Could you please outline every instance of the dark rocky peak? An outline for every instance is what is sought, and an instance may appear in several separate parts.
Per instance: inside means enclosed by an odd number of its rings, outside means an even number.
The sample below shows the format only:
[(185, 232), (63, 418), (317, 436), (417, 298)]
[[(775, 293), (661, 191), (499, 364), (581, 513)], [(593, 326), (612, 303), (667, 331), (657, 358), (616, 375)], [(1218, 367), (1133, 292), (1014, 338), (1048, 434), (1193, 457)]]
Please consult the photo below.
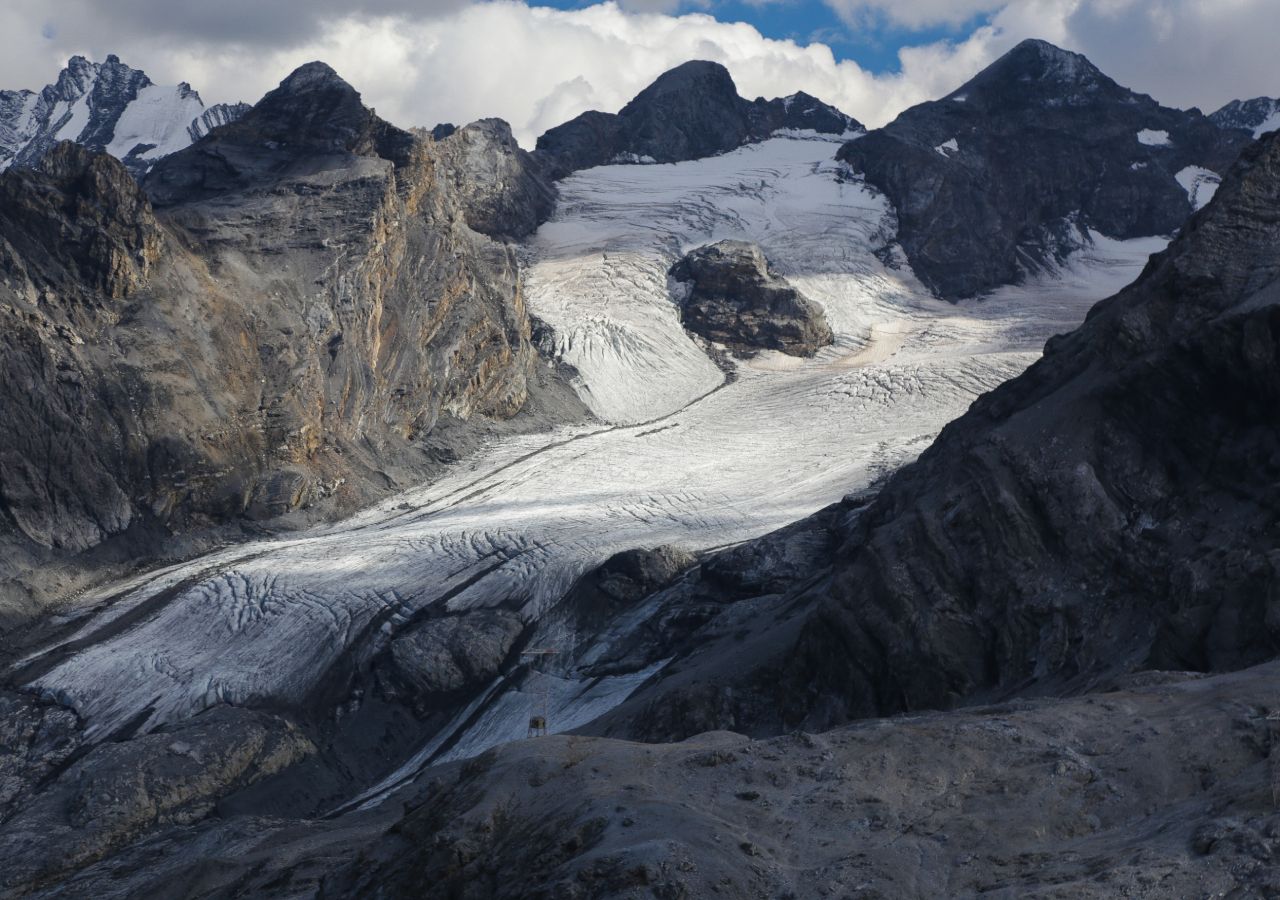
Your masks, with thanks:
[(354, 152), (366, 138), (376, 116), (362, 104), (361, 95), (325, 63), (316, 61), (301, 66), (282, 81), (278, 87), (268, 93), (241, 119), (239, 131), (262, 141), (304, 149), (308, 152), (325, 151)]
[(1078, 105), (1091, 102), (1103, 97), (1129, 93), (1104, 74), (1083, 55), (1062, 49), (1042, 40), (1028, 39), (1020, 43), (961, 87), (943, 99), (951, 101), (1016, 105), (1046, 102)]
[(242, 116), (205, 134), (199, 141), (161, 161), (148, 176), (144, 185), (156, 205), (170, 205), (267, 184), (299, 172), (346, 166), (353, 157), (381, 157), (399, 167), (408, 163), (416, 139), (409, 133), (387, 123), (363, 105), (360, 94), (324, 62), (312, 62), (299, 67)]
[(767, 139), (773, 131), (784, 128), (809, 129), (840, 135), (858, 124), (837, 110), (803, 93), (767, 102), (762, 98), (751, 103), (740, 96), (729, 72), (722, 64), (694, 59), (663, 73), (616, 114), (590, 111), (548, 131), (537, 140), (537, 153), (555, 179), (584, 168), (614, 162), (649, 163), (677, 162), (724, 153), (751, 142)]
[(757, 98), (752, 104), (752, 115), (756, 133), (766, 135), (782, 129), (809, 130), (821, 133), (837, 135), (864, 130), (859, 122), (836, 108), (804, 92), (798, 92), (787, 97), (771, 99)]
[(10, 277), (29, 280), (36, 289), (52, 288), (59, 295), (74, 297), (97, 295), (113, 299), (126, 297), (142, 286), (160, 251), (161, 234), (145, 195), (121, 162), (106, 154), (94, 153), (77, 143), (65, 141), (58, 144), (43, 157), (37, 170), (19, 168), (0, 174), (0, 245), (11, 249), (0, 263)]
[(1255, 139), (1263, 134), (1280, 128), (1280, 99), (1264, 97), (1259, 97), (1249, 100), (1234, 100), (1224, 106), (1210, 115), (1209, 119), (1219, 126), (1225, 128), (1242, 129), (1251, 132)]
[(899, 214), (899, 241), (918, 277), (939, 295), (948, 299), (972, 297), (1055, 265), (1086, 241), (1089, 229), (1120, 239), (1175, 233), (1200, 201), (1194, 186), (1201, 170), (1224, 173), (1249, 138), (1243, 132), (1219, 128), (1198, 112), (1168, 108), (1116, 84), (1082, 57), (1037, 40), (1020, 44), (945, 99), (909, 108), (890, 124), (842, 148), (838, 157), (888, 197)]
[(738, 109), (742, 103), (731, 75), (722, 64), (703, 60), (691, 60), (665, 72), (622, 108), (619, 115), (626, 116), (644, 114), (653, 109), (669, 106), (682, 112), (690, 102), (700, 102), (720, 107)]

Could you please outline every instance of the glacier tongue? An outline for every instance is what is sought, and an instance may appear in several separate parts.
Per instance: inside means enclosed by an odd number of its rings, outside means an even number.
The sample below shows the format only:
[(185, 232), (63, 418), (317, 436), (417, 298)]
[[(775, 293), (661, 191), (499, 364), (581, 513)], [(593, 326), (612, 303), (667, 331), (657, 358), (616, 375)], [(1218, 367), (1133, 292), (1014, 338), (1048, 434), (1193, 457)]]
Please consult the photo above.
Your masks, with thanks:
[[(976, 397), (1035, 361), (1047, 336), (1077, 326), (1092, 303), (1129, 282), (1162, 241), (1113, 242), (1098, 235), (1055, 277), (1000, 291), (983, 301), (954, 305), (928, 297), (889, 246), (894, 219), (885, 202), (855, 181), (837, 181), (833, 141), (778, 138), (710, 159), (671, 165), (605, 166), (563, 181), (560, 211), (527, 246), (529, 306), (554, 329), (556, 350), (579, 371), (578, 390), (606, 423), (498, 441), (436, 482), (391, 499), (342, 523), (231, 548), (110, 587), (79, 600), (80, 632), (30, 659), (33, 687), (74, 707), (99, 740), (126, 727), (147, 730), (188, 717), (219, 702), (287, 707), (307, 704), (339, 660), (368, 661), (414, 615), (429, 607), (453, 610), (504, 605), (536, 624), (583, 573), (621, 549), (672, 543), (696, 551), (746, 540), (803, 517), (912, 458)], [(793, 284), (824, 306), (837, 342), (810, 360), (766, 354), (738, 364), (732, 381), (680, 327), (664, 278), (668, 264), (691, 246), (729, 236), (755, 240)], [(495, 683), (477, 710), (462, 711), (444, 732), (427, 736), (408, 768), (429, 762), (446, 741), (454, 757), (522, 736), (538, 695)], [(555, 674), (553, 730), (595, 716), (625, 699), (643, 678), (589, 679), (567, 664)], [(543, 635), (570, 649), (592, 639), (561, 630)]]

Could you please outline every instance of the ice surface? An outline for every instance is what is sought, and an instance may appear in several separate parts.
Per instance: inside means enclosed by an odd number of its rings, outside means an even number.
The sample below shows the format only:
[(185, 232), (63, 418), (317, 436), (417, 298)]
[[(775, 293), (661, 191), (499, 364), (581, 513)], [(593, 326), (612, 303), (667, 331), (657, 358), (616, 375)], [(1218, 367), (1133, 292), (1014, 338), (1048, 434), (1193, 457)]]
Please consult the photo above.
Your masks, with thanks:
[(1221, 182), (1221, 177), (1213, 171), (1197, 166), (1187, 166), (1178, 172), (1175, 177), (1178, 182), (1186, 191), (1193, 208), (1198, 210), (1204, 207), (1212, 198)]
[(1139, 143), (1149, 146), (1169, 146), (1171, 142), (1168, 132), (1164, 130), (1158, 130), (1144, 129), (1137, 132), (1137, 139)]
[[(341, 523), (231, 548), (110, 586), (78, 600), (79, 633), (39, 654), (48, 669), (32, 685), (83, 715), (91, 739), (103, 739), (125, 727), (149, 730), (223, 702), (277, 706), (306, 702), (339, 658), (371, 659), (411, 615), (434, 604), (454, 610), (504, 604), (535, 625), (537, 641), (573, 648), (580, 638), (546, 612), (582, 573), (621, 549), (672, 543), (695, 551), (746, 540), (801, 518), (912, 458), (978, 395), (1021, 371), (1038, 357), (1047, 336), (1077, 326), (1092, 303), (1131, 281), (1162, 240), (1114, 242), (1097, 235), (1059, 271), (978, 301), (949, 305), (926, 294), (891, 245), (895, 217), (883, 200), (832, 163), (836, 141), (775, 139), (712, 159), (669, 165), (600, 167), (564, 180), (558, 213), (528, 244), (530, 308), (556, 329), (558, 351), (581, 373), (578, 388), (605, 423), (497, 441), (430, 484), (395, 497)], [(731, 382), (679, 325), (664, 275), (670, 263), (691, 246), (726, 237), (755, 239), (790, 281), (825, 309), (837, 340), (811, 360), (766, 354), (738, 363)], [(441, 732), (428, 735), (401, 775), (441, 754), (466, 755), (523, 735), (528, 716), (546, 695), (554, 731), (573, 727), (623, 701), (649, 672), (593, 680), (570, 667), (514, 685), (500, 682)]]

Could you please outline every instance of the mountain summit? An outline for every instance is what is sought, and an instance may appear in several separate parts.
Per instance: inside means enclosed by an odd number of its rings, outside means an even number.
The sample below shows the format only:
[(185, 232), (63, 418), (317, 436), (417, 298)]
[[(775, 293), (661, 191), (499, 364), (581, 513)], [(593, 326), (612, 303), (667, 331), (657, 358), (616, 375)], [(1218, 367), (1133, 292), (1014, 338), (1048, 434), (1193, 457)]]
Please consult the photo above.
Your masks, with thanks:
[(1244, 131), (1220, 128), (1197, 111), (1174, 110), (1116, 84), (1082, 56), (1041, 41), (1024, 41), (950, 95), (908, 109), (890, 124), (844, 146), (838, 157), (892, 201), (899, 218), (898, 238), (916, 274), (940, 296), (951, 299), (974, 296), (1061, 261), (1088, 240), (1090, 230), (1118, 238), (1173, 234), (1208, 195), (1200, 187), (1227, 169), (1250, 138)]
[(196, 144), (163, 159), (146, 178), (147, 191), (157, 206), (189, 201), (275, 179), (299, 167), (344, 166), (351, 157), (366, 156), (388, 159), (398, 166), (406, 162), (414, 141), (410, 134), (387, 123), (363, 105), (360, 94), (324, 62), (310, 62), (295, 70), (239, 119)]
[(739, 96), (731, 75), (721, 63), (694, 59), (663, 73), (616, 114), (589, 111), (544, 133), (537, 141), (537, 153), (557, 178), (573, 171), (611, 162), (676, 162), (723, 153), (765, 138), (781, 129), (809, 130), (838, 135), (862, 129), (854, 119), (806, 94), (798, 93), (787, 98), (749, 101)]

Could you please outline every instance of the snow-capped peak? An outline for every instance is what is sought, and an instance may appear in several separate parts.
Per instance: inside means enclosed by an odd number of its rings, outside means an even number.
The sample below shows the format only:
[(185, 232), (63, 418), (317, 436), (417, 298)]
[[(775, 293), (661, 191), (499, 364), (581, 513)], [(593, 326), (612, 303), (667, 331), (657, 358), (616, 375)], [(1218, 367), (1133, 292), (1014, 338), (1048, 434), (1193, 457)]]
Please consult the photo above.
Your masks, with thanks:
[(158, 159), (190, 144), (215, 126), (237, 119), (248, 107), (244, 104), (205, 106), (198, 93), (185, 82), (172, 86), (155, 85), (142, 70), (130, 68), (113, 53), (97, 64), (82, 56), (72, 56), (55, 81), (40, 91), (0, 91), (0, 171), (12, 165), (33, 165), (58, 141), (71, 140), (97, 151), (105, 151), (121, 159), (136, 174), (144, 173)]

